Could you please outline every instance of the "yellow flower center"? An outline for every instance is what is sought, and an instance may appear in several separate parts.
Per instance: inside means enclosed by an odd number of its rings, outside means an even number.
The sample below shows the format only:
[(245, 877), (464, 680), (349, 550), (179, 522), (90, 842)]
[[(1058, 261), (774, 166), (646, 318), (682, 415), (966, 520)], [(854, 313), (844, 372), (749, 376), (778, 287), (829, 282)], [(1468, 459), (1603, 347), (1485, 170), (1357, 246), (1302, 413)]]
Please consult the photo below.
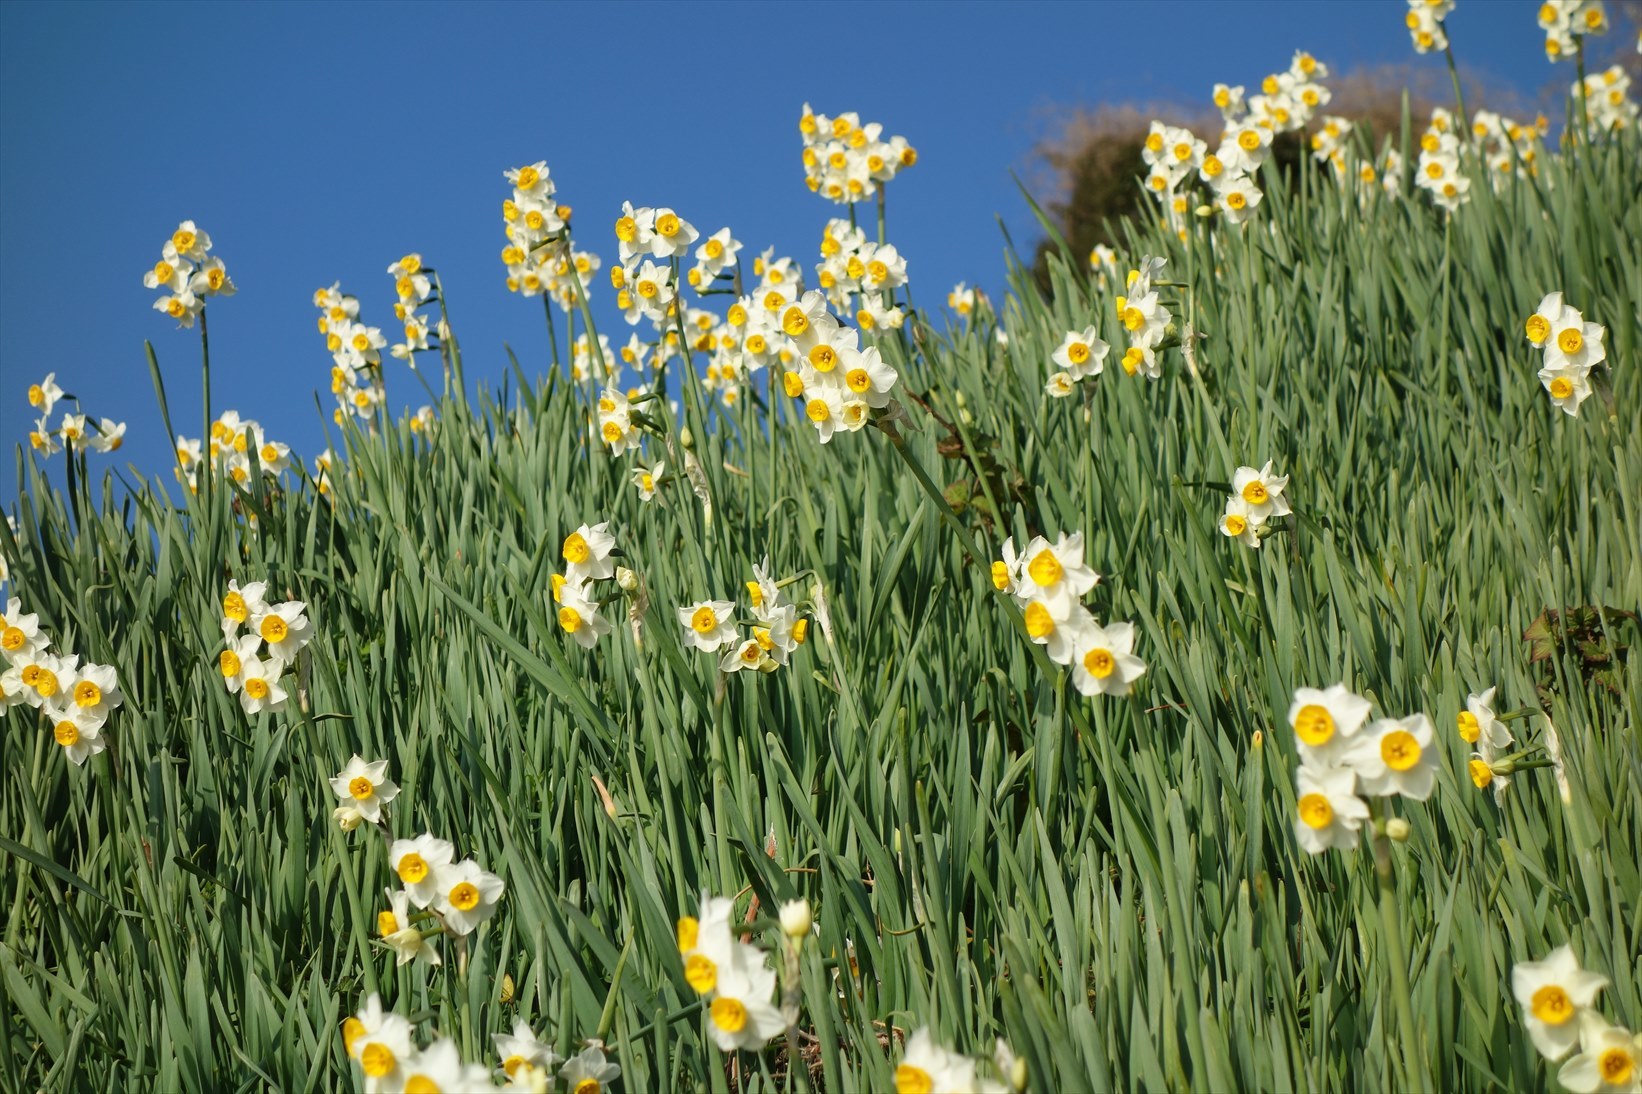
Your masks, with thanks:
[(30, 666), (34, 673), (33, 680), (29, 678), (30, 669), (25, 669), (23, 678), (25, 683), (31, 683), (40, 696), (48, 698), (56, 694), (59, 689), (59, 681), (54, 672), (43, 667)]
[(1055, 630), (1055, 623), (1048, 609), (1040, 603), (1034, 602), (1027, 607), (1024, 617), (1026, 628), (1030, 636), (1035, 639), (1047, 637)]
[(1137, 347), (1130, 347), (1120, 362), (1127, 375), (1134, 375), (1144, 361), (1144, 351)]
[(667, 238), (672, 238), (680, 232), (681, 222), (675, 214), (667, 213), (658, 217), (655, 223), (656, 231)]
[(253, 678), (245, 681), (245, 692), (254, 699), (259, 700), (266, 698), (270, 693), (270, 689), (265, 680), (258, 678)]
[(101, 689), (93, 682), (86, 680), (79, 683), (75, 688), (74, 695), (76, 704), (81, 707), (93, 707), (98, 705), (102, 699)]
[(606, 443), (615, 444), (623, 438), (623, 431), (619, 423), (612, 421), (608, 421), (602, 426), (601, 433)]
[(1580, 330), (1570, 326), (1559, 334), (1557, 340), (1558, 347), (1563, 353), (1571, 355), (1579, 352), (1583, 345), (1583, 338)]
[(748, 1015), (745, 1007), (737, 1000), (721, 997), (712, 1001), (709, 1009), (712, 1021), (720, 1029), (730, 1033), (738, 1033), (746, 1027)]
[(624, 242), (631, 242), (636, 238), (637, 230), (637, 224), (633, 218), (624, 216), (615, 221), (615, 233), (618, 239)]
[(354, 800), (362, 801), (371, 798), (375, 791), (374, 783), (365, 775), (359, 775), (350, 780), (348, 787), (349, 792)]
[(1254, 129), (1245, 129), (1238, 135), (1237, 144), (1245, 151), (1252, 152), (1261, 146), (1261, 140), (1259, 135)]
[(515, 186), (521, 190), (528, 190), (536, 186), (540, 179), (540, 174), (534, 166), (526, 166), (518, 170)]
[(238, 623), (244, 623), (248, 617), (248, 611), (244, 600), (239, 592), (229, 592), (223, 599), (223, 612), (224, 616)]
[(289, 631), (288, 626), (281, 616), (270, 614), (263, 620), (259, 629), (262, 638), (271, 644), (283, 641), (287, 638)]
[(1155, 133), (1151, 133), (1146, 138), (1145, 145), (1148, 150), (1154, 153), (1162, 152), (1163, 147), (1163, 140), (1161, 134)]
[(797, 372), (785, 372), (783, 376), (783, 389), (788, 396), (795, 398), (803, 394), (803, 381)]
[(699, 937), (699, 922), (695, 917), (685, 916), (678, 919), (676, 925), (677, 944), (680, 954), (687, 953), (695, 948)]
[(162, 260), (157, 262), (154, 268), (154, 273), (158, 281), (162, 283), (168, 283), (175, 275), (175, 269), (169, 262)]
[(219, 656), (219, 668), (224, 678), (231, 678), (238, 675), (242, 668), (242, 663), (236, 652), (232, 650), (224, 650)]
[(830, 372), (836, 367), (838, 360), (837, 352), (830, 345), (819, 344), (812, 348), (808, 356), (812, 365), (817, 371), (825, 373)]
[(760, 334), (755, 333), (749, 336), (746, 341), (745, 346), (748, 352), (755, 354), (761, 354), (767, 351), (768, 346), (765, 338)]
[(849, 371), (846, 375), (847, 386), (856, 393), (865, 393), (871, 389), (871, 379), (866, 370), (858, 368)]
[(931, 1094), (935, 1090), (933, 1077), (926, 1071), (910, 1064), (902, 1063), (897, 1067), (894, 1080), (896, 1094)]
[(451, 889), (448, 895), (448, 899), (451, 905), (461, 911), (469, 911), (478, 906), (480, 902), (480, 892), (471, 882), (463, 881)]
[(1091, 354), (1090, 346), (1082, 342), (1073, 342), (1067, 349), (1067, 358), (1071, 363), (1080, 365), (1087, 361)]
[(404, 1094), (441, 1094), (441, 1088), (434, 1080), (425, 1075), (417, 1074), (408, 1078), (403, 1088)]
[(1334, 817), (1334, 810), (1326, 797), (1322, 794), (1312, 793), (1302, 797), (1298, 804), (1298, 811), (1301, 821), (1316, 831), (1331, 825)]
[(1224, 518), (1223, 527), (1226, 534), (1233, 537), (1240, 536), (1247, 530), (1247, 520), (1239, 514), (1229, 514)]
[(79, 741), (80, 735), (78, 728), (72, 721), (65, 720), (57, 723), (54, 729), (54, 738), (58, 744), (64, 747), (71, 747)]
[(563, 544), (562, 553), (565, 560), (574, 564), (583, 564), (590, 558), (590, 548), (586, 540), (579, 532), (575, 532), (566, 538)]
[(809, 622), (808, 618), (801, 618), (794, 623), (791, 632), (793, 640), (800, 645), (804, 643), (806, 639)]
[(810, 323), (803, 310), (796, 306), (791, 306), (783, 313), (782, 326), (783, 330), (790, 336), (795, 338), (802, 335), (809, 329)]
[(1098, 679), (1104, 679), (1112, 673), (1115, 667), (1115, 659), (1109, 650), (1103, 649), (1096, 649), (1088, 652), (1083, 659), (1083, 664), (1087, 672), (1092, 676)]
[(1139, 329), (1145, 324), (1145, 316), (1138, 308), (1131, 306), (1126, 306), (1120, 313), (1123, 324), (1131, 332)]
[(172, 237), (173, 244), (178, 252), (186, 253), (194, 249), (198, 238), (194, 232), (183, 229), (179, 229)]
[(8, 626), (0, 637), (0, 647), (8, 651), (15, 651), (21, 648), (26, 640), (26, 636), (22, 630), (16, 627)]
[(1270, 495), (1262, 480), (1257, 479), (1248, 483), (1242, 490), (1242, 496), (1249, 504), (1265, 504), (1269, 499)]
[(1530, 999), (1530, 1010), (1535, 1018), (1550, 1025), (1560, 1025), (1571, 1019), (1575, 1013), (1575, 1009), (1569, 996), (1561, 985), (1544, 985), (1536, 990)]
[(1301, 708), (1295, 719), (1294, 728), (1299, 739), (1310, 746), (1317, 747), (1324, 745), (1333, 737), (1336, 729), (1333, 717), (1325, 707), (1315, 704), (1310, 704)]
[(1064, 577), (1064, 568), (1051, 550), (1045, 547), (1031, 562), (1028, 567), (1028, 574), (1037, 585), (1044, 587), (1049, 587), (1059, 582)]
[(426, 861), (416, 852), (409, 852), (402, 857), (396, 869), (397, 874), (405, 884), (417, 884), (426, 878), (429, 872), (429, 867)]
[(1574, 389), (1573, 383), (1567, 377), (1559, 376), (1553, 379), (1548, 390), (1555, 399), (1566, 399), (1572, 396)]
[(399, 927), (397, 918), (392, 910), (379, 911), (377, 926), (379, 935), (386, 937), (398, 931)]
[(1467, 709), (1459, 713), (1457, 717), (1457, 728), (1459, 736), (1467, 743), (1474, 743), (1480, 738), (1480, 723), (1476, 716)]
[(781, 309), (786, 302), (786, 297), (780, 292), (776, 290), (771, 290), (764, 298), (763, 303), (766, 310), (773, 311), (777, 311)]
[(585, 1078), (576, 1084), (571, 1093), (572, 1094), (600, 1094), (602, 1088), (600, 1084), (596, 1079), (590, 1078)]
[(648, 493), (654, 491), (655, 487), (653, 475), (647, 472), (641, 475), (640, 482), (642, 490)]
[(1473, 759), (1468, 762), (1467, 768), (1469, 776), (1478, 789), (1487, 789), (1493, 778), (1493, 771), (1489, 764), (1480, 759)]
[(1411, 733), (1399, 730), (1387, 734), (1381, 741), (1381, 750), (1382, 758), (1388, 767), (1396, 771), (1406, 771), (1414, 767), (1419, 761), (1422, 751), (1420, 746)]
[(373, 1042), (364, 1048), (360, 1058), (362, 1068), (367, 1075), (374, 1078), (382, 1078), (392, 1073), (397, 1065), (393, 1052), (380, 1042)]
[(345, 1050), (350, 1057), (354, 1055), (354, 1045), (365, 1032), (364, 1024), (355, 1016), (350, 1016), (342, 1023), (342, 1032), (344, 1039)]
[(705, 605), (696, 609), (691, 616), (690, 624), (693, 630), (704, 635), (713, 631), (718, 625), (717, 615), (713, 608)]
[(999, 560), (993, 562), (991, 566), (991, 580), (997, 590), (1002, 591), (1007, 589), (1009, 582), (1009, 568), (1005, 562)]
[(685, 961), (685, 978), (692, 988), (702, 995), (709, 994), (717, 985), (717, 969), (715, 963), (702, 954), (694, 953)]
[(1226, 201), (1227, 205), (1231, 210), (1238, 211), (1244, 209), (1247, 204), (1247, 197), (1240, 191), (1233, 190), (1226, 195)]
[(658, 285), (653, 280), (647, 279), (642, 279), (637, 282), (636, 287), (639, 295), (646, 299), (653, 299), (658, 295), (659, 289)]
[(568, 606), (562, 606), (558, 613), (558, 621), (562, 629), (570, 634), (578, 631), (583, 623), (581, 615), (575, 608)]
[[(1603, 1051), (1598, 1060), (1598, 1070), (1606, 1084), (1613, 1087), (1622, 1087), (1629, 1083), (1634, 1070), (1634, 1058), (1628, 1049), (1615, 1045)], [(1600, 14), (1593, 11), (1587, 15), (1588, 21), (1590, 16)]]
[(831, 417), (831, 412), (826, 402), (820, 399), (816, 399), (808, 402), (806, 406), (806, 415), (813, 422), (819, 423), (827, 421)]

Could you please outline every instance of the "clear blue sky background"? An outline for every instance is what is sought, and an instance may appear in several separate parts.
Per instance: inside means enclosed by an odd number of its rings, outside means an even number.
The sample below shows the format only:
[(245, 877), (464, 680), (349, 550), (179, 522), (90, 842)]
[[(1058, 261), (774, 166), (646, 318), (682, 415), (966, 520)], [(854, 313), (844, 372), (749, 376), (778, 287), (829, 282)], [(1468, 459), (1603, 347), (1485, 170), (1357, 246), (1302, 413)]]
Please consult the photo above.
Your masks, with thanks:
[[(31, 427), (25, 388), (49, 371), (93, 413), (130, 421), (125, 449), (92, 467), (135, 465), (145, 474), (168, 474), (171, 460), (141, 346), (151, 338), (161, 360), (178, 429), (199, 433), (198, 337), (154, 310), (141, 278), (180, 219), (193, 217), (212, 237), (241, 291), (210, 307), (215, 409), (238, 408), (308, 459), (323, 446), (314, 388), (329, 408), (328, 356), (314, 326), (313, 289), (337, 281), (362, 300), (362, 318), (393, 333), (388, 263), (414, 250), (441, 271), (471, 380), (500, 381), (509, 342), (531, 373), (548, 367), (541, 303), (507, 294), (499, 260), (504, 168), (545, 158), (575, 216), (579, 242), (613, 260), (611, 225), (622, 201), (674, 207), (705, 233), (728, 224), (753, 253), (771, 243), (809, 267), (831, 206), (803, 188), (796, 122), (805, 99), (827, 114), (853, 110), (914, 141), (922, 160), (890, 186), (890, 237), (909, 258), (913, 290), (928, 305), (961, 278), (995, 289), (1003, 279), (1001, 215), (1024, 250), (1039, 233), (1008, 172), (1032, 172), (1031, 152), (1059, 109), (1119, 102), (1205, 102), (1215, 81), (1253, 85), (1305, 47), (1339, 73), (1384, 62), (1415, 62), (1442, 72), (1442, 59), (1411, 54), (1400, 2), (822, 5), (48, 4), (0, 4), (0, 435), (9, 510), (12, 455)], [(1448, 25), (1463, 64), (1533, 102), (1550, 80), (1572, 81), (1571, 68), (1545, 62), (1532, 0), (1462, 0)], [(419, 385), (387, 360), (389, 403), (395, 410), (427, 401)], [(628, 331), (613, 315), (600, 324), (619, 344)], [(594, 299), (609, 317), (609, 282), (601, 280)]]

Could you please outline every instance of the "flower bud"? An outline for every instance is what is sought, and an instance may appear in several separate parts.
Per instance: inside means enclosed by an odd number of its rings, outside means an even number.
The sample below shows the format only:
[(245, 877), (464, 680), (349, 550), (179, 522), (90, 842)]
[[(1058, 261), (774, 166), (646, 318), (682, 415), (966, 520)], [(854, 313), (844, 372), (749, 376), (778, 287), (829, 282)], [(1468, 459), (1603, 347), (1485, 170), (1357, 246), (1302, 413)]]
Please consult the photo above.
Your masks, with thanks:
[(350, 832), (357, 828), (363, 821), (363, 814), (356, 808), (349, 806), (342, 806), (333, 811), (333, 819), (344, 832)]
[(784, 903), (781, 907), (779, 914), (781, 929), (793, 943), (795, 948), (800, 946), (812, 929), (812, 915), (807, 900), (801, 899)]
[(1411, 831), (1411, 826), (1406, 819), (1398, 817), (1386, 819), (1385, 826), (1385, 835), (1394, 842), (1406, 842), (1409, 838)]
[(1018, 1092), (1026, 1089), (1028, 1075), (1026, 1059), (1015, 1054), (1010, 1046), (1001, 1039), (997, 1039), (993, 1059), (994, 1064), (999, 1074), (1011, 1089)]
[(630, 568), (618, 566), (615, 574), (618, 585), (623, 591), (630, 593), (636, 592), (639, 587), (639, 578)]
[(687, 426), (681, 430), (679, 440), (684, 449), (689, 450), (693, 450), (695, 443), (692, 431)]

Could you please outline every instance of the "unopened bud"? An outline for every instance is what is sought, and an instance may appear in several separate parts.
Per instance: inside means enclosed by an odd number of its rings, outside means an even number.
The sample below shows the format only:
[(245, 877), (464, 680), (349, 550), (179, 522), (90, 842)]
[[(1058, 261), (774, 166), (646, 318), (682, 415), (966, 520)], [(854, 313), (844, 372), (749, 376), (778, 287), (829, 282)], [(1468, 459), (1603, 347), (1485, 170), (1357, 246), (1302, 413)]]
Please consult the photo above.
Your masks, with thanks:
[(954, 401), (957, 406), (962, 408), (967, 406), (967, 399), (965, 393), (961, 390), (954, 392)]
[(344, 832), (350, 832), (357, 828), (363, 821), (363, 815), (358, 809), (348, 806), (342, 806), (333, 811), (333, 819)]
[(1026, 1089), (1028, 1075), (1026, 1058), (1016, 1055), (1005, 1041), (997, 1039), (993, 1060), (999, 1074), (1012, 1090), (1019, 1092)]
[(630, 593), (636, 592), (639, 587), (639, 578), (630, 568), (618, 566), (615, 574), (618, 585), (623, 591)]
[(1214, 207), (1209, 205), (1199, 205), (1194, 211), (1196, 216), (1203, 218), (1207, 218), (1213, 215), (1215, 211)]
[(1394, 842), (1406, 842), (1409, 838), (1411, 831), (1411, 826), (1406, 819), (1398, 817), (1386, 819), (1385, 826), (1385, 835)]
[(1251, 744), (1253, 748), (1257, 750), (1263, 748), (1263, 732), (1257, 729), (1252, 736)]
[(681, 430), (679, 439), (682, 446), (687, 450), (693, 450), (695, 443), (692, 431), (687, 426)]
[(803, 941), (811, 932), (813, 920), (807, 900), (800, 899), (784, 903), (781, 907), (779, 915), (782, 932), (792, 941), (795, 949), (801, 946)]

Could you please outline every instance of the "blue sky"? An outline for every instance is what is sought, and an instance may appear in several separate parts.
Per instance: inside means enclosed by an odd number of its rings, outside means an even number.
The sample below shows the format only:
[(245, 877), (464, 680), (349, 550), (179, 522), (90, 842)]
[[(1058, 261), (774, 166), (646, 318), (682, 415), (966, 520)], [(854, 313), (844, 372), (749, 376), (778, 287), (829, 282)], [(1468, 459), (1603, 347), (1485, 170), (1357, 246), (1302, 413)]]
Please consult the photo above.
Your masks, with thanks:
[[(996, 288), (1003, 276), (1001, 216), (1024, 250), (1038, 234), (1009, 172), (1035, 177), (1031, 151), (1063, 109), (1120, 102), (1205, 101), (1214, 81), (1255, 85), (1305, 47), (1341, 74), (1357, 67), (1410, 61), (1442, 71), (1440, 57), (1414, 58), (1402, 23), (1403, 3), (1366, 3), (555, 5), (0, 4), (0, 309), (0, 442), (8, 469), (31, 424), (25, 388), (49, 371), (92, 413), (129, 421), (126, 447), (92, 467), (132, 464), (152, 475), (172, 465), (141, 345), (154, 341), (180, 430), (199, 432), (198, 337), (155, 311), (140, 278), (181, 218), (208, 230), (241, 291), (210, 307), (215, 410), (234, 407), (308, 458), (324, 446), (312, 390), (327, 394), (329, 359), (314, 325), (313, 289), (337, 281), (362, 300), (362, 319), (392, 333), (390, 261), (415, 250), (440, 271), (471, 380), (500, 380), (509, 342), (529, 372), (548, 367), (541, 304), (507, 294), (499, 257), (505, 168), (545, 158), (575, 216), (578, 244), (614, 258), (610, 227), (623, 201), (673, 207), (705, 233), (728, 224), (753, 254), (770, 244), (809, 267), (832, 207), (803, 188), (797, 118), (806, 99), (826, 114), (853, 110), (912, 140), (922, 159), (889, 187), (889, 237), (907, 257), (915, 295), (934, 303), (960, 278)], [(1532, 0), (1463, 0), (1447, 24), (1463, 65), (1533, 101), (1550, 80), (1571, 81), (1571, 69), (1544, 61)], [(427, 401), (419, 385), (388, 360), (388, 397), (395, 410)], [(612, 315), (600, 325), (619, 344), (627, 329)], [(601, 280), (594, 299), (609, 317), (609, 284)]]

